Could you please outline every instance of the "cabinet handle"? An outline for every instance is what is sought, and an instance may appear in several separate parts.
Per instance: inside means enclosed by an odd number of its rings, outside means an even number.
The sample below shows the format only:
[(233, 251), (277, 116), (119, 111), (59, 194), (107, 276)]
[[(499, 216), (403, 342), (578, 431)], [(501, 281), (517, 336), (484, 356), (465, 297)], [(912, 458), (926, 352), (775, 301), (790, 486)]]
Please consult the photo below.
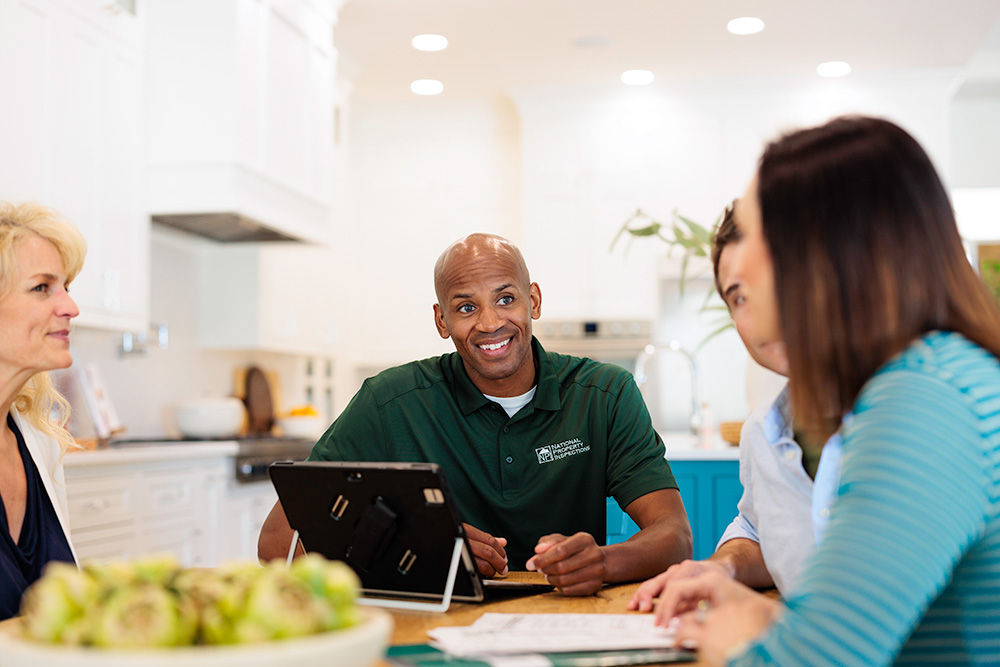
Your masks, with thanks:
[(85, 512), (95, 512), (100, 513), (102, 510), (110, 507), (111, 503), (109, 499), (106, 498), (99, 502), (93, 500), (89, 500), (83, 503), (82, 508)]

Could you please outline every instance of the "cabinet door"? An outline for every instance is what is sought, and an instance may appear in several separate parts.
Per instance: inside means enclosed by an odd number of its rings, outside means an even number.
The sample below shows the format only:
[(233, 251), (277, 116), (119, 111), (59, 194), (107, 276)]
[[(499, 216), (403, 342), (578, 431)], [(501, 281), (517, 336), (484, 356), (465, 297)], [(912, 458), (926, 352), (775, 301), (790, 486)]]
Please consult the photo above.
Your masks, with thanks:
[(81, 309), (79, 324), (120, 329), (146, 329), (148, 317), (148, 216), (143, 212), (142, 153), (142, 56), (139, 18), (127, 12), (108, 12), (117, 4), (92, 0), (0, 0), (0, 80), (7, 81), (25, 103), (0, 105), (0, 145), (4, 145), (4, 159), (0, 168), (0, 182), (4, 182), (4, 198), (37, 201), (55, 208), (80, 228), (89, 246), (84, 268), (73, 284), (73, 295)]
[(333, 145), (333, 90), (335, 65), (330, 37), (324, 33), (313, 34), (315, 23), (308, 20), (308, 6), (303, 3), (270, 2), (264, 12), (256, 14), (256, 19), (264, 21), (263, 36), (264, 70), (259, 74), (266, 90), (264, 112), (264, 167), (269, 176), (282, 183), (329, 205), (332, 185), (331, 164)]
[(607, 498), (606, 505), (606, 544), (614, 544), (626, 541), (630, 537), (640, 531), (637, 525), (628, 514), (621, 510), (614, 498)]
[(67, 474), (67, 497), (71, 530), (75, 535), (76, 531), (97, 528), (124, 526), (131, 526), (140, 508), (135, 498), (135, 478), (132, 474), (104, 475), (89, 477), (77, 477), (74, 470)]
[(258, 538), (264, 521), (277, 499), (272, 486), (268, 483), (255, 483), (232, 488), (227, 499), (224, 522), (228, 529), (223, 559), (256, 560)]
[(101, 117), (101, 194), (100, 207), (102, 218), (100, 266), (103, 270), (101, 304), (104, 316), (125, 326), (136, 320), (141, 331), (148, 324), (150, 223), (144, 208), (143, 166), (142, 77), (141, 54), (132, 54), (120, 48), (107, 53), (103, 62), (104, 102)]
[(0, 105), (0, 144), (3, 148), (4, 159), (0, 159), (0, 181), (3, 185), (2, 198), (17, 201), (31, 199), (48, 200), (50, 168), (53, 138), (48, 133), (52, 108), (53, 45), (57, 38), (57, 9), (50, 1), (0, 0), (0, 80), (18, 102)]
[(120, 462), (106, 465), (66, 465), (66, 473), (70, 528), (74, 545), (81, 560), (128, 559), (155, 553), (171, 553), (185, 566), (213, 566), (218, 564), (219, 543), (226, 539), (220, 534), (223, 479), (231, 475), (232, 459), (220, 457), (213, 459), (176, 459), (153, 461)]
[(100, 35), (86, 23), (63, 16), (59, 23), (60, 37), (52, 55), (53, 106), (49, 131), (52, 144), (51, 162), (48, 166), (51, 176), (51, 188), (43, 202), (57, 209), (79, 227), (87, 242), (87, 257), (82, 271), (73, 284), (72, 293), (80, 308), (84, 321), (95, 316), (95, 310), (104, 309), (103, 289), (104, 275), (101, 259), (104, 255), (101, 203), (101, 127), (104, 51)]
[(115, 528), (109, 529), (108, 528), (84, 531), (72, 531), (73, 544), (78, 560), (81, 564), (92, 562), (104, 563), (110, 561), (130, 560), (137, 556), (135, 535), (131, 529)]
[(735, 460), (709, 460), (695, 461), (671, 461), (671, 467), (679, 487), (692, 529), (694, 559), (701, 560), (711, 556), (719, 539), (736, 513), (736, 505), (742, 493), (742, 487), (739, 481), (739, 462)]
[[(716, 544), (736, 514), (738, 502), (742, 494), (742, 486), (739, 481), (739, 462), (728, 461), (674, 461), (671, 465), (692, 530), (693, 542), (693, 558), (699, 560), (707, 558), (713, 554)], [(608, 544), (625, 541), (640, 529), (618, 506), (613, 498), (607, 500), (607, 518)]]
[(202, 529), (191, 519), (176, 523), (158, 523), (148, 524), (143, 527), (138, 536), (138, 542), (141, 546), (141, 554), (155, 554), (168, 553), (174, 556), (183, 567), (202, 567), (210, 564), (205, 561)]

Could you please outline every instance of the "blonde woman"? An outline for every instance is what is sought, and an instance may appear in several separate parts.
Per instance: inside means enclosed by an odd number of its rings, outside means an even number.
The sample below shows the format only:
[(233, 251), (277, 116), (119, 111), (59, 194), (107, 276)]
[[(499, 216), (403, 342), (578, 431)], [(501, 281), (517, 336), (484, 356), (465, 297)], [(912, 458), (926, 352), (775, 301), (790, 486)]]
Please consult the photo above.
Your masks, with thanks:
[(76, 562), (70, 538), (61, 455), (74, 443), (63, 425), (50, 420), (54, 408), (58, 408), (68, 418), (68, 406), (51, 384), (47, 371), (71, 366), (72, 360), (69, 347), (70, 321), (80, 313), (67, 288), (82, 267), (86, 246), (80, 233), (53, 210), (34, 204), (14, 205), (0, 201), (0, 416), (0, 534), (0, 620), (17, 615), (24, 590), (39, 577), (46, 563), (54, 560)]

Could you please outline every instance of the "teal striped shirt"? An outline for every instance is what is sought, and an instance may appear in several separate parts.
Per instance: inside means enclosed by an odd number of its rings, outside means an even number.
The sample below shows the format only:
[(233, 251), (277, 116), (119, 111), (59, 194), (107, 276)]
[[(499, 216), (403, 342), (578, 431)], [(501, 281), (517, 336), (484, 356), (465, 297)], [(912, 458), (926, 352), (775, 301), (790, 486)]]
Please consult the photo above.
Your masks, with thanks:
[(884, 366), (865, 385), (855, 405), (853, 419), (844, 429), (841, 485), (824, 541), (808, 562), (799, 587), (770, 631), (729, 664), (832, 665), (1000, 665), (1000, 361), (959, 334), (934, 332), (921, 338)]

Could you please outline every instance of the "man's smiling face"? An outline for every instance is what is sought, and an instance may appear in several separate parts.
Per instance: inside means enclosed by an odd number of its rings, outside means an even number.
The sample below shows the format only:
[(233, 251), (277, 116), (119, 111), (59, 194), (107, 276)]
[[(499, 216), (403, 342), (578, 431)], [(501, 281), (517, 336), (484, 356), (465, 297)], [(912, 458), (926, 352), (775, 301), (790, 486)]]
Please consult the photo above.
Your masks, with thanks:
[(501, 397), (520, 395), (529, 391), (536, 381), (531, 345), (532, 321), (540, 316), (541, 294), (537, 284), (529, 282), (528, 272), (520, 253), (508, 242), (498, 237), (476, 234), (465, 238), (449, 247), (438, 261), (435, 271), (435, 284), (438, 300), (434, 307), (436, 328), (443, 338), (451, 337), (472, 381), (484, 394)]

